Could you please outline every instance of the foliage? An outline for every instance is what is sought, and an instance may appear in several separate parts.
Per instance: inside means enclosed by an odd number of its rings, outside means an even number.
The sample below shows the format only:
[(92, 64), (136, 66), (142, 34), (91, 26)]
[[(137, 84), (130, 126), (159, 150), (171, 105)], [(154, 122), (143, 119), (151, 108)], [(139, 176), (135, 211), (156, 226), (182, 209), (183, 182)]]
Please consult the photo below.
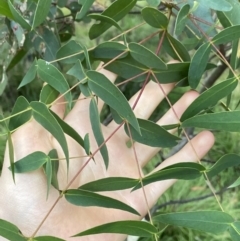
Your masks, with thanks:
[[(238, 16), (240, 4), (237, 0), (214, 0), (180, 1), (157, 1), (118, 0), (106, 3), (100, 14), (96, 14), (98, 1), (80, 0), (76, 1), (58, 0), (60, 1), (38, 0), (17, 1), (2, 0), (0, 8), (1, 52), (9, 52), (9, 57), (1, 61), (1, 72), (0, 93), (3, 97), (8, 94), (8, 81), (19, 66), (27, 64), (28, 69), (18, 85), (20, 90), (37, 83), (46, 82), (42, 88), (39, 102), (35, 94), (34, 99), (28, 100), (26, 91), (15, 102), (10, 115), (1, 117), (1, 130), (8, 140), (10, 168), (13, 178), (19, 173), (28, 172), (44, 168), (47, 180), (47, 196), (51, 185), (58, 189), (56, 154), (53, 149), (50, 153), (35, 152), (19, 160), (15, 160), (11, 137), (15, 130), (33, 118), (49, 132), (53, 135), (63, 150), (68, 168), (70, 159), (65, 133), (83, 147), (90, 160), (99, 150), (107, 170), (110, 161), (106, 143), (101, 128), (100, 115), (97, 108), (98, 97), (110, 108), (109, 114), (119, 126), (124, 125), (126, 134), (136, 142), (155, 147), (171, 148), (187, 134), (187, 128), (199, 128), (231, 132), (240, 132), (240, 113), (237, 109), (240, 97), (233, 98), (238, 82), (240, 24)], [(138, 215), (137, 211), (126, 204), (97, 192), (129, 189), (133, 191), (160, 180), (175, 179), (188, 180), (205, 178), (207, 184), (230, 167), (237, 167), (240, 162), (240, 156), (236, 153), (229, 153), (220, 156), (213, 165), (206, 165), (202, 162), (175, 164), (145, 177), (136, 179), (121, 177), (107, 178), (86, 184), (76, 189), (59, 190), (59, 195), (73, 205), (109, 207), (127, 211)], [(155, 240), (162, 235), (162, 231), (169, 225), (192, 229), (217, 235), (228, 231), (233, 241), (240, 239), (240, 225), (233, 215), (224, 211), (216, 195), (216, 200), (219, 210), (197, 210), (161, 213), (157, 209), (149, 222), (128, 220), (105, 224), (74, 235), (79, 236), (101, 233), (121, 233), (142, 237), (138, 240)], [(190, 88), (203, 92), (188, 108), (176, 124), (169, 126), (160, 126), (149, 120), (137, 119), (125, 95), (132, 95), (131, 84), (143, 89), (149, 80), (161, 84), (177, 82), (176, 89), (183, 89), (177, 94), (186, 92)], [(99, 148), (93, 151), (89, 145), (88, 136), (82, 137), (70, 126), (53, 113), (50, 108), (61, 93), (66, 99), (66, 114), (73, 106), (79, 91), (90, 99), (90, 117), (92, 129)], [(24, 237), (15, 225), (0, 219), (0, 236), (10, 240), (63, 240), (56, 237)], [(95, 20), (88, 31), (91, 42), (91, 48), (75, 36), (78, 28), (91, 19)], [(113, 84), (106, 76), (94, 70), (101, 60), (104, 64), (104, 68), (119, 75), (118, 84)], [(126, 30), (124, 22), (129, 14), (139, 14), (142, 23), (137, 26), (128, 26)], [(228, 76), (222, 81), (215, 83), (219, 75), (212, 82), (211, 76), (228, 68)], [(140, 41), (130, 37), (141, 30), (143, 24), (147, 31)], [(172, 128), (178, 128), (178, 136), (168, 133)], [(170, 95), (166, 99), (171, 103), (177, 100)], [(231, 184), (234, 188), (240, 184), (239, 180)], [(124, 86), (130, 93), (121, 93)], [(167, 63), (172, 59), (179, 61), (174, 63)], [(155, 38), (155, 45), (148, 43)], [(111, 33), (117, 37), (111, 38)]]

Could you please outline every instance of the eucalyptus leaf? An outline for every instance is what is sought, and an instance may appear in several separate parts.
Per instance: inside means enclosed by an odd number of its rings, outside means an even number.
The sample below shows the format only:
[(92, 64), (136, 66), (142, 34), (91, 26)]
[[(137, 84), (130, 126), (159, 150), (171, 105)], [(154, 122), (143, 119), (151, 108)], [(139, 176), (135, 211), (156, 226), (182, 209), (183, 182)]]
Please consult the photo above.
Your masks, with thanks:
[(204, 5), (214, 10), (221, 11), (230, 11), (232, 8), (231, 4), (228, 1), (224, 0), (219, 1), (211, 0), (197, 0), (199, 3)]
[(136, 210), (124, 203), (112, 198), (95, 193), (84, 190), (76, 189), (70, 189), (65, 192), (65, 197), (67, 201), (74, 205), (87, 207), (94, 206), (117, 209), (129, 212), (134, 214), (139, 215), (139, 214)]
[(87, 155), (90, 155), (91, 154), (90, 147), (89, 133), (87, 133), (84, 137), (84, 148), (85, 150)]
[(10, 164), (10, 168), (12, 175), (13, 180), (15, 183), (15, 172), (14, 157), (14, 148), (12, 140), (11, 134), (12, 133), (8, 132), (8, 148), (9, 156)]
[(161, 0), (146, 0), (150, 6), (158, 6), (161, 2)]
[[(51, 162), (50, 162), (52, 167), (51, 168), (52, 173), (51, 174), (51, 182), (52, 186), (58, 190), (59, 190), (58, 178), (57, 174), (58, 174), (59, 165), (59, 161), (58, 156), (56, 149), (52, 149), (48, 154), (49, 158), (50, 158)], [(45, 165), (44, 167), (46, 167)]]
[(234, 222), (229, 228), (229, 232), (231, 236), (232, 240), (233, 241), (239, 241), (240, 237), (240, 222), (238, 221), (236, 222)]
[(34, 240), (32, 241), (66, 241), (66, 240), (51, 236), (40, 236), (38, 237), (34, 237)]
[(70, 69), (68, 70), (67, 74), (70, 75), (74, 76), (75, 77), (80, 81), (83, 83), (85, 82), (84, 80), (88, 81), (87, 80), (87, 77), (84, 69), (80, 61), (81, 60), (77, 60), (77, 61), (74, 66)]
[(52, 180), (52, 165), (50, 157), (49, 157), (46, 163), (43, 164), (45, 164), (44, 167), (45, 172), (47, 179), (47, 192), (46, 199), (48, 199), (50, 189)]
[(176, 36), (177, 34), (177, 36), (181, 34), (186, 26), (186, 24), (188, 20), (188, 15), (190, 11), (190, 7), (191, 8), (189, 4), (186, 4), (182, 6), (177, 15), (176, 22), (174, 28), (174, 32)]
[(44, 85), (40, 93), (40, 100), (41, 102), (46, 104), (46, 105), (50, 104), (56, 100), (59, 95), (59, 92), (50, 85), (49, 84), (45, 84), (47, 85)]
[(127, 221), (121, 221), (104, 224), (87, 230), (77, 234), (72, 237), (84, 236), (93, 234), (106, 233), (115, 233), (131, 235), (135, 236), (148, 237), (152, 237), (152, 235), (156, 234), (157, 230), (154, 226), (147, 222), (139, 221), (134, 221), (131, 220)]
[(7, 2), (7, 0), (3, 0), (1, 1), (0, 10), (0, 14), (5, 16), (8, 17), (8, 18), (13, 20), (14, 18), (14, 17), (11, 11)]
[(78, 1), (81, 5), (82, 3), (82, 6), (79, 12), (77, 13), (76, 18), (76, 19), (80, 19), (79, 20), (83, 18), (87, 13), (90, 8), (94, 2), (94, 0), (80, 0)]

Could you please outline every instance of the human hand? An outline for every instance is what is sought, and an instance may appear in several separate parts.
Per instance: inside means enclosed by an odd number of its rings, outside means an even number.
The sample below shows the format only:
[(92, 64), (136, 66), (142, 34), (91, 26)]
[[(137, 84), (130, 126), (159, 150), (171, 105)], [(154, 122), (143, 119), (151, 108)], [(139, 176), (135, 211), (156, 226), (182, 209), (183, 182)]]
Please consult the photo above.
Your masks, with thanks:
[[(78, 207), (67, 202), (64, 198), (60, 199), (38, 231), (36, 235), (52, 235), (66, 240), (81, 241), (103, 240), (108, 241), (117, 241), (124, 240), (125, 236), (117, 234), (104, 234), (92, 236), (69, 238), (73, 235), (89, 228), (113, 221), (141, 219), (147, 212), (147, 207), (143, 195), (143, 191), (140, 189), (133, 192), (126, 190), (103, 193), (106, 195), (130, 205), (140, 213), (142, 217), (119, 210), (94, 207)], [(0, 218), (15, 224), (26, 237), (30, 237), (37, 229), (46, 215), (59, 197), (59, 192), (51, 186), (48, 199), (46, 201), (46, 192), (47, 184), (45, 176), (41, 169), (33, 172), (15, 175), (16, 184), (13, 183), (12, 176), (8, 168), (9, 164), (9, 158), (6, 149), (4, 164), (0, 181)], [(79, 157), (70, 160), (68, 179), (66, 163), (63, 152), (57, 141), (41, 126), (36, 121), (31, 120), (15, 132), (12, 136), (16, 161), (35, 151), (41, 151), (47, 154), (51, 149), (56, 149), (60, 158), (58, 176), (60, 190), (64, 190), (68, 183), (83, 166), (87, 159), (81, 157), (85, 155), (84, 150), (71, 138), (67, 136), (70, 157)], [(128, 148), (125, 144), (129, 138), (121, 127), (107, 142), (110, 162), (107, 171), (98, 152), (95, 157), (95, 162), (91, 161), (69, 187), (76, 188), (86, 183), (106, 177), (122, 177), (139, 178), (138, 170), (132, 147)], [(207, 153), (214, 143), (214, 136), (209, 131), (203, 131), (191, 140), (192, 147), (189, 142), (184, 148), (157, 167), (155, 171), (172, 164), (182, 162), (197, 161), (196, 152), (200, 159)], [(92, 133), (89, 117), (89, 107), (90, 99), (85, 99), (78, 102), (64, 120), (82, 136), (89, 132), (92, 151), (98, 149)], [(165, 98), (156, 82), (149, 82), (146, 87), (134, 111), (137, 117), (147, 119), (160, 102)], [(168, 180), (146, 185), (145, 190), (149, 207), (153, 206), (157, 200), (176, 180)], [(135, 147), (140, 165), (144, 167), (153, 156), (160, 150), (158, 149), (135, 143)], [(199, 95), (194, 91), (188, 91), (173, 107), (179, 119), (188, 105)], [(178, 123), (175, 113), (170, 109), (157, 123), (163, 125)], [(113, 122), (106, 126), (102, 126), (103, 133), (106, 139), (119, 126)], [(51, 109), (62, 118), (64, 114), (64, 106), (57, 103)], [(117, 76), (105, 70), (101, 70), (112, 82)], [(170, 92), (174, 84), (161, 85), (166, 93)], [(138, 93), (129, 101), (132, 107)], [(103, 102), (99, 101), (98, 106), (101, 111)], [(0, 236), (0, 241), (6, 240)]]

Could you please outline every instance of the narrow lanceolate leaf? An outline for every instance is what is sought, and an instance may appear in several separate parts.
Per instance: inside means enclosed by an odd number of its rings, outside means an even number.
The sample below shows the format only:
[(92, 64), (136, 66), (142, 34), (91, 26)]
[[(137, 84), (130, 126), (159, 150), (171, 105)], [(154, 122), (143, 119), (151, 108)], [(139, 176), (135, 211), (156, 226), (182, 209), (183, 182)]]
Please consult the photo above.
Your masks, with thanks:
[(234, 188), (240, 185), (240, 176), (235, 182), (231, 184), (228, 188)]
[(123, 177), (108, 177), (110, 178), (105, 178), (101, 179), (91, 182), (85, 184), (79, 187), (79, 189), (84, 190), (92, 191), (92, 192), (111, 191), (128, 189), (134, 187), (140, 181), (137, 179), (135, 179)]
[(32, 241), (67, 241), (56, 237), (50, 236), (40, 236), (38, 237), (34, 237), (34, 240)]
[(197, 88), (197, 87), (206, 68), (210, 52), (211, 52), (211, 46), (209, 43), (205, 43), (197, 50), (192, 59), (192, 61), (190, 64), (188, 76), (189, 85), (194, 89)]
[(66, 158), (67, 164), (68, 166), (69, 162), (69, 156), (67, 142), (65, 136), (61, 127), (54, 116), (51, 113), (44, 103), (37, 102), (31, 102), (31, 106), (33, 111), (33, 115), (34, 119), (48, 131), (49, 131), (58, 142), (62, 148)]
[(98, 96), (108, 105), (114, 109), (125, 119), (140, 133), (140, 130), (138, 122), (127, 100), (120, 90), (108, 79), (102, 74), (98, 72), (94, 71), (89, 71), (88, 70), (87, 75), (89, 79), (88, 83), (91, 90)]
[(232, 240), (233, 241), (239, 241), (240, 239), (240, 222), (238, 221), (236, 222), (234, 222), (229, 228), (229, 232), (231, 236)]
[(47, 178), (47, 192), (46, 199), (48, 199), (50, 189), (52, 180), (52, 165), (50, 157), (49, 157), (47, 161), (44, 166), (45, 173)]
[(141, 14), (143, 17), (143, 18), (150, 26), (161, 29), (167, 29), (168, 23), (169, 22), (167, 17), (161, 12), (155, 8), (150, 7), (146, 7), (142, 10)]
[(21, 26), (27, 30), (31, 30), (31, 26), (30, 25), (24, 18), (21, 14), (14, 6), (11, 0), (8, 0), (8, 5), (12, 14), (13, 17), (15, 21), (21, 25)]
[(84, 82), (85, 79), (87, 82), (87, 79), (85, 71), (80, 61), (81, 60), (77, 60), (77, 61), (73, 67), (66, 73), (69, 75), (71, 75), (77, 78), (79, 81)]
[(188, 15), (190, 10), (190, 5), (188, 4), (186, 4), (182, 6), (177, 15), (177, 16), (175, 24), (174, 32), (177, 36), (181, 34), (184, 29), (186, 25), (186, 23), (188, 19)]
[(182, 123), (182, 127), (196, 127), (210, 129), (219, 130), (224, 131), (222, 130), (233, 132), (240, 132), (240, 111), (232, 111), (230, 112), (223, 112), (207, 114), (196, 116), (186, 120)]
[[(157, 124), (151, 121), (142, 119), (138, 119), (138, 121), (140, 128), (141, 134), (138, 133), (135, 129), (130, 126), (131, 135), (133, 139), (134, 140), (138, 142), (149, 146), (156, 147), (172, 147), (176, 145), (178, 140), (180, 140), (179, 138), (173, 135), (168, 132), (163, 128)], [(127, 135), (130, 136), (127, 126), (127, 124), (126, 123), (124, 128)]]
[(10, 9), (8, 5), (7, 0), (2, 0), (0, 6), (0, 15), (4, 15), (4, 16), (8, 17), (8, 18), (13, 20), (14, 18)]
[(36, 10), (34, 14), (33, 22), (32, 26), (32, 30), (34, 29), (42, 23), (46, 18), (46, 16), (47, 16), (51, 5), (51, 1), (47, 0), (40, 0), (42, 1), (38, 1), (37, 4)]
[(31, 66), (24, 77), (19, 86), (18, 89), (26, 85), (34, 80), (36, 76), (37, 72), (37, 60), (35, 59), (32, 64)]
[(40, 168), (41, 167), (48, 161), (48, 156), (44, 153), (39, 151), (30, 154), (14, 163), (14, 169), (15, 173), (22, 173), (34, 171)]
[(116, 57), (119, 56), (118, 59), (125, 58), (128, 53), (127, 47), (121, 43), (109, 41), (110, 42), (105, 42), (100, 44), (94, 49), (90, 52), (90, 54), (93, 58), (98, 59), (111, 59)]
[(214, 39), (213, 37), (212, 41), (215, 45), (224, 44), (234, 40), (238, 40), (240, 37), (240, 25), (235, 25), (237, 26), (232, 26), (225, 29), (221, 31), (221, 32), (214, 36)]
[(87, 133), (84, 137), (84, 148), (85, 150), (87, 155), (90, 155), (91, 154), (90, 147), (89, 133)]
[(131, 221), (121, 221), (104, 224), (87, 230), (77, 234), (73, 236), (75, 237), (80, 236), (84, 236), (93, 234), (108, 233), (115, 233), (131, 235), (135, 236), (146, 237), (152, 237), (152, 235), (156, 234), (157, 230), (154, 226), (149, 223), (141, 221), (135, 221), (129, 220)]
[(45, 103), (46, 105), (50, 104), (54, 101), (56, 100), (59, 95), (59, 92), (50, 85), (49, 84), (45, 84), (47, 85), (44, 85), (40, 93), (40, 102)]
[(83, 5), (82, 6), (79, 12), (77, 13), (76, 18), (76, 19), (80, 19), (79, 20), (83, 18), (87, 13), (90, 8), (94, 2), (94, 0), (79, 0), (79, 2), (78, 0), (79, 4)]
[(8, 132), (8, 148), (9, 154), (10, 164), (10, 168), (12, 175), (13, 180), (15, 183), (15, 173), (14, 158), (14, 148), (11, 136), (11, 134), (12, 133)]
[(240, 164), (240, 156), (235, 154), (227, 154), (223, 156), (208, 170), (207, 169), (207, 174), (209, 178), (213, 178), (211, 177), (215, 176), (224, 170), (230, 167), (237, 166), (239, 166)]
[[(144, 186), (154, 182), (171, 179), (190, 180), (195, 179), (200, 177), (205, 169), (202, 165), (196, 163), (188, 162), (184, 162), (182, 163), (174, 164), (165, 168), (162, 169), (147, 176), (142, 179), (142, 182)], [(135, 190), (141, 188), (141, 184), (139, 182), (134, 188), (133, 190)]]
[(235, 78), (231, 78), (216, 85), (212, 87), (204, 92), (196, 99), (192, 102), (192, 103), (186, 110), (183, 114), (181, 118), (181, 122), (197, 114), (201, 111), (209, 108), (215, 106), (218, 102), (220, 100), (228, 95), (237, 87), (238, 83), (238, 82)]
[(167, 68), (166, 64), (156, 55), (152, 52), (143, 46), (139, 44), (135, 43), (130, 43), (128, 47), (129, 47), (130, 53), (133, 58), (137, 61), (146, 66), (152, 69), (162, 70), (166, 70)]
[(29, 102), (27, 101), (25, 97), (21, 96), (20, 96), (15, 103), (15, 104), (11, 113), (11, 116), (14, 116), (10, 119), (9, 124), (9, 130), (12, 131), (16, 129), (27, 122), (28, 121), (29, 121), (32, 115), (32, 113)]
[(9, 222), (8, 222), (4, 220), (0, 219), (0, 236), (7, 239), (7, 240), (12, 241), (25, 241), (28, 240), (21, 235), (21, 231), (14, 225)]
[(93, 133), (99, 148), (100, 148), (100, 152), (104, 161), (104, 163), (107, 170), (109, 163), (109, 159), (108, 152), (106, 144), (103, 144), (105, 140), (104, 139), (104, 138), (101, 127), (100, 118), (96, 101), (94, 98), (92, 98), (90, 104), (90, 108), (89, 112), (90, 116), (90, 120), (92, 128)]
[(39, 59), (37, 63), (38, 63), (38, 74), (41, 79), (46, 82), (62, 94), (64, 94), (65, 99), (68, 101), (70, 107), (72, 99), (71, 94), (69, 91), (69, 87), (68, 83), (62, 73), (54, 66), (50, 64), (43, 60)]
[[(58, 190), (59, 190), (58, 177), (57, 177), (59, 165), (58, 155), (56, 149), (52, 149), (48, 154), (49, 159), (50, 157), (51, 163), (51, 167), (52, 165), (51, 170), (52, 171), (51, 178), (51, 182), (52, 186)], [(46, 167), (45, 165), (44, 167)]]
[(204, 5), (214, 10), (221, 11), (230, 11), (232, 8), (231, 4), (226, 0), (217, 1), (213, 0), (197, 0), (199, 3)]
[(72, 64), (76, 62), (78, 60), (82, 61), (83, 59), (84, 61), (84, 52), (82, 47), (79, 43), (74, 40), (71, 40), (64, 45), (58, 50), (56, 58), (60, 60), (63, 63), (68, 64)]
[(117, 209), (129, 212), (134, 214), (139, 215), (139, 214), (136, 210), (129, 206), (124, 203), (112, 198), (111, 198), (95, 193), (84, 190), (77, 189), (73, 189), (71, 190), (67, 190), (65, 193), (65, 197), (67, 201), (74, 205), (87, 207), (94, 206)]
[(158, 216), (153, 217), (153, 220), (157, 221), (171, 225), (174, 225), (201, 231), (206, 232), (208, 232), (214, 234), (218, 234), (222, 233), (227, 230), (231, 224), (234, 220), (230, 215), (224, 212), (218, 211), (196, 211), (194, 212), (171, 213), (156, 215)]
[[(117, 0), (108, 7), (102, 14), (103, 15), (108, 17), (111, 18), (117, 22), (118, 21), (122, 19), (135, 5), (137, 1), (138, 0)], [(112, 26), (111, 24), (105, 22), (101, 22), (98, 24), (93, 24), (91, 28), (90, 27), (89, 35), (90, 39), (94, 39), (98, 37)]]

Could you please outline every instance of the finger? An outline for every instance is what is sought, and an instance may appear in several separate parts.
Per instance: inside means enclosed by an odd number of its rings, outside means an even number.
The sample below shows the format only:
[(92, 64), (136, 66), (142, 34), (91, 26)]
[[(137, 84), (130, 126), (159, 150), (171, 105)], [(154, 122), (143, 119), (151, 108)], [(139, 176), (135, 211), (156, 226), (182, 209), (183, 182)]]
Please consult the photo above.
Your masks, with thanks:
[[(153, 112), (159, 104), (165, 97), (161, 90), (159, 88), (158, 84), (152, 81), (150, 81), (146, 86), (141, 96), (135, 109), (134, 108), (134, 112), (137, 118), (148, 119)], [(162, 87), (163, 88), (165, 93), (167, 94), (174, 88), (174, 84), (172, 83), (170, 84), (163, 84)], [(128, 140), (129, 138), (125, 133), (123, 127), (118, 133), (124, 141)], [(133, 106), (140, 92), (139, 90), (130, 100), (129, 102), (130, 106)], [(107, 126), (112, 130), (113, 130), (117, 128), (118, 124), (117, 124), (113, 121)]]
[[(179, 120), (186, 109), (199, 95), (196, 91), (190, 91), (186, 93), (173, 105), (173, 110), (171, 107), (168, 111), (157, 123), (157, 124), (162, 125), (167, 125), (179, 123)], [(158, 153), (161, 148), (155, 148), (144, 145), (139, 143), (135, 143), (134, 148), (135, 148), (137, 153), (138, 153), (138, 158), (139, 162), (142, 166), (146, 165), (147, 161), (148, 161), (154, 156)], [(174, 129), (169, 132), (174, 133)]]
[[(214, 143), (214, 137), (212, 133), (208, 131), (204, 131), (195, 136), (191, 141), (191, 143), (186, 144), (179, 152), (169, 158), (156, 168), (153, 172), (155, 172), (162, 169), (167, 166), (182, 162), (197, 162), (199, 158), (201, 160), (212, 147)], [(173, 180), (167, 180), (154, 183), (149, 185), (145, 187), (146, 195), (148, 198), (149, 206), (153, 206), (161, 195), (172, 185), (177, 181), (172, 179)]]

